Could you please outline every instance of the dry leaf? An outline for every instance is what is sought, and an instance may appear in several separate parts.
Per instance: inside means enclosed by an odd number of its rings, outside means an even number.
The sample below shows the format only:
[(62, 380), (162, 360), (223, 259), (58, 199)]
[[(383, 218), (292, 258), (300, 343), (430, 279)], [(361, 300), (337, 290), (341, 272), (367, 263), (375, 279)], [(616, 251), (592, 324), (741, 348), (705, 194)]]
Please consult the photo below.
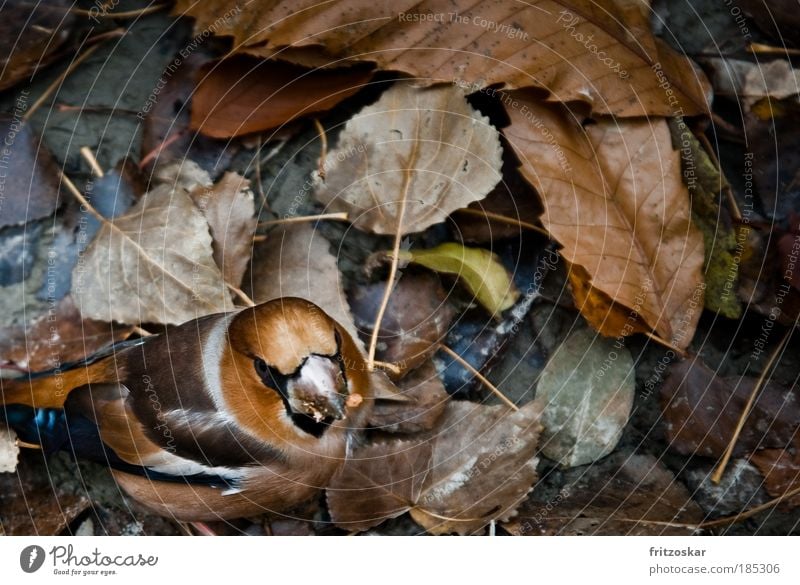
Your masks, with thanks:
[(18, 458), (20, 451), (19, 447), (16, 443), (16, 435), (14, 431), (9, 428), (0, 428), (0, 473), (13, 473), (16, 469)]
[(161, 185), (143, 196), (127, 213), (105, 222), (73, 273), (72, 294), (84, 318), (133, 324), (148, 323), (179, 324), (200, 316), (232, 309), (229, 291), (213, 258), (212, 241), (206, 220), (183, 188)]
[(741, 100), (749, 109), (762, 98), (769, 97), (776, 100), (780, 100), (800, 94), (800, 71), (793, 69), (791, 64), (785, 60), (778, 59), (764, 63), (732, 59), (713, 58), (705, 60), (712, 72), (711, 81), (717, 95), (728, 97), (737, 101)]
[(559, 346), (546, 365), (537, 384), (536, 400), (542, 410), (543, 429), (541, 452), (566, 468), (590, 463), (611, 453), (617, 445), (631, 412), (635, 390), (635, 376), (632, 357), (624, 346), (598, 336), (584, 328), (575, 331)]
[(368, 82), (372, 75), (371, 68), (355, 67), (336, 69), (313, 70), (283, 62), (265, 61), (243, 55), (239, 55), (209, 64), (201, 70), (200, 82), (192, 98), (191, 127), (205, 135), (217, 138), (228, 138), (275, 128), (300, 117), (329, 109), (356, 92)]
[(209, 226), (212, 239), (213, 256), (217, 266), (221, 269), (225, 282), (234, 286), (239, 286), (249, 263), (257, 221), (253, 194), (248, 180), (234, 172), (227, 172), (213, 187), (195, 189), (190, 194), (194, 202), (203, 213)]
[(390, 3), (359, 0), (335, 7), (310, 0), (273, 2), (262, 0), (245, 4), (236, 18), (220, 22), (219, 15), (230, 8), (226, 0), (216, 0), (200, 3), (190, 0), (178, 1), (174, 13), (195, 16), (197, 30), (213, 29), (216, 35), (233, 35), (237, 50), (270, 58), (281, 58), (286, 46), (295, 53), (304, 46), (318, 54), (320, 46), (331, 61), (340, 58), (375, 62), (379, 68), (407, 72), (421, 84), (461, 81), (477, 89), (503, 83), (512, 88), (534, 86), (549, 91), (554, 101), (587, 101), (596, 112), (620, 115), (673, 115), (681, 106), (686, 114), (707, 113), (707, 81), (689, 59), (679, 55), (653, 36), (649, 23), (649, 10), (642, 10), (642, 4), (618, 1), (599, 4), (590, 0), (533, 0), (525, 3), (464, 0), (422, 5), (416, 0), (402, 0)]
[(32, 489), (26, 489), (23, 493), (9, 494), (0, 494), (0, 527), (5, 534), (11, 536), (55, 536), (61, 534), (78, 516), (91, 507), (91, 502), (86, 496), (63, 493), (51, 486)]
[(329, 152), (323, 164), (326, 171), (325, 178), (315, 177), (316, 197), (327, 206), (327, 211), (347, 211), (356, 228), (381, 234), (414, 233), (445, 220), (450, 213), (484, 197), (500, 180), (502, 150), (498, 133), (486, 118), (471, 107), (460, 90), (450, 85), (418, 90), (408, 82), (397, 82), (374, 104), (363, 109), (348, 121), (340, 136), (337, 148)]
[[(800, 487), (800, 452), (791, 453), (786, 449), (764, 449), (751, 454), (749, 459), (758, 469), (764, 478), (764, 487), (771, 496), (779, 497), (790, 491)], [(800, 496), (794, 496), (786, 502), (793, 506), (800, 506)]]
[[(724, 378), (716, 376), (715, 372), (695, 357), (673, 364), (661, 388), (661, 400), (663, 416), (671, 448), (684, 455), (695, 455), (718, 458), (725, 452), (757, 378), (741, 376)], [(797, 392), (774, 382), (769, 382), (761, 389), (738, 439), (732, 456), (737, 457), (758, 448), (783, 448), (791, 442), (800, 425), (800, 415)]]
[(7, 366), (12, 365), (16, 368), (34, 372), (48, 370), (63, 366), (68, 363), (80, 360), (117, 341), (124, 339), (130, 332), (129, 328), (111, 325), (107, 323), (83, 318), (72, 298), (69, 294), (46, 312), (38, 316), (25, 326), (11, 327), (4, 329), (0, 335), (0, 362)]
[(481, 248), (466, 247), (458, 243), (448, 242), (431, 249), (401, 250), (399, 256), (400, 262), (411, 262), (441, 273), (457, 276), (470, 292), (476, 301), (494, 316), (499, 317), (502, 312), (510, 308), (518, 299), (520, 294), (509, 273), (496, 254)]
[[(397, 282), (390, 297), (378, 337), (377, 359), (397, 365), (400, 369), (398, 377), (426, 362), (437, 349), (448, 331), (454, 312), (447, 302), (447, 296), (436, 276), (432, 274), (404, 274)], [(348, 294), (356, 324), (364, 340), (369, 339), (386, 286), (385, 281), (372, 284), (354, 286)]]
[[(703, 237), (692, 223), (688, 192), (682, 181), (679, 153), (673, 150), (667, 125), (663, 120), (636, 121), (604, 120), (583, 126), (573, 119), (566, 108), (533, 101), (520, 96), (521, 107), (507, 107), (512, 123), (505, 133), (522, 162), (522, 172), (541, 194), (546, 210), (541, 219), (547, 229), (563, 247), (562, 256), (573, 265), (584, 268), (593, 287), (640, 317), (661, 336), (681, 348), (687, 347), (691, 340), (703, 305)], [(590, 313), (590, 306), (585, 304), (582, 308), (590, 322), (598, 322)], [(619, 335), (628, 332), (603, 330), (604, 334)]]
[[(657, 459), (649, 455), (618, 453), (582, 472), (577, 478), (563, 486), (556, 496), (545, 501), (534, 497), (524, 504), (517, 518), (502, 526), (514, 535), (692, 535), (696, 530), (693, 526), (703, 521), (704, 515), (687, 490)], [(684, 528), (675, 524), (688, 524)]]
[(69, 12), (72, 2), (65, 0), (49, 0), (45, 2), (10, 2), (3, 5), (3, 16), (0, 20), (0, 90), (4, 90), (33, 76), (37, 69), (48, 64), (58, 55), (58, 51), (69, 37), (71, 28), (76, 17)]
[(399, 395), (409, 400), (399, 401), (394, 398), (387, 400), (376, 399), (367, 424), (381, 431), (396, 433), (412, 433), (430, 430), (436, 423), (448, 404), (449, 397), (432, 361), (427, 361), (412, 371), (399, 382)]
[(512, 414), (505, 407), (490, 407), (467, 402), (450, 402), (436, 429), (412, 440), (398, 440), (378, 443), (361, 448), (346, 462), (342, 472), (333, 479), (327, 493), (332, 520), (341, 527), (350, 530), (365, 530), (408, 511), (416, 522), (432, 534), (475, 533), (494, 519), (508, 518), (536, 480), (536, 446), (540, 430), (538, 407), (532, 402)]
[(249, 275), (245, 281), (251, 292), (251, 298), (258, 304), (277, 298), (290, 296), (303, 298), (314, 303), (342, 325), (358, 343), (358, 335), (342, 285), (336, 259), (329, 251), (329, 243), (321, 234), (305, 223), (298, 223), (271, 231), (265, 242), (256, 245)]
[(30, 221), (50, 216), (58, 206), (59, 185), (57, 164), (28, 124), (21, 121), (20, 117), (24, 112), (24, 108), (13, 117), (0, 116), (0, 135), (4, 141), (0, 159), (0, 166), (2, 170), (2, 182), (0, 186), (0, 228), (8, 226), (25, 224)]

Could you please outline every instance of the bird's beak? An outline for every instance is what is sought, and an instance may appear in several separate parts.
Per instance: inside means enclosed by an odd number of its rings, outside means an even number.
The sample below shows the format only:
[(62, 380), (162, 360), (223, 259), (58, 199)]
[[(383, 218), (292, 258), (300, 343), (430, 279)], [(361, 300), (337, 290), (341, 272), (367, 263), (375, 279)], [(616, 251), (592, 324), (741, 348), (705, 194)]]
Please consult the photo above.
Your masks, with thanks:
[(304, 414), (314, 419), (317, 423), (332, 419), (339, 420), (345, 418), (345, 408), (347, 397), (347, 386), (339, 363), (330, 357), (315, 355), (311, 355), (306, 360), (295, 377), (288, 383), (289, 405), (293, 412)]

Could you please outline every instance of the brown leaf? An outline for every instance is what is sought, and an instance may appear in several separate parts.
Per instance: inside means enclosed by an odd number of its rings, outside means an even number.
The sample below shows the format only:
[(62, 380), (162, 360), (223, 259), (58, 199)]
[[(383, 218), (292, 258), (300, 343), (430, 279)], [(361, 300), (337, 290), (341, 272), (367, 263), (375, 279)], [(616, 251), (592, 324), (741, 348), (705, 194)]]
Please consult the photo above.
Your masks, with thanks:
[(230, 293), (213, 258), (212, 241), (206, 221), (184, 188), (161, 185), (145, 195), (125, 214), (105, 223), (85, 253), (83, 263), (79, 263), (73, 272), (72, 294), (84, 317), (130, 324), (147, 323), (179, 324), (203, 315), (230, 310), (232, 306)]
[[(749, 377), (721, 377), (697, 358), (687, 359), (673, 365), (661, 388), (662, 411), (671, 448), (685, 455), (698, 455), (717, 458), (723, 456), (757, 379)], [(782, 448), (792, 440), (800, 423), (797, 392), (769, 381), (761, 390), (746, 421), (733, 452), (734, 458), (759, 448)]]
[(123, 339), (131, 331), (128, 327), (112, 326), (108, 323), (83, 318), (72, 298), (68, 295), (49, 311), (38, 316), (26, 326), (11, 327), (4, 330), (0, 336), (0, 359), (6, 365), (12, 365), (19, 369), (33, 372), (54, 369), (64, 364), (82, 359), (109, 345), (115, 341)]
[(340, 136), (337, 148), (329, 152), (323, 164), (326, 171), (325, 178), (315, 177), (315, 197), (333, 211), (347, 211), (355, 227), (380, 234), (413, 233), (445, 220), (450, 213), (484, 197), (500, 180), (502, 150), (498, 133), (486, 118), (470, 106), (460, 90), (450, 85), (421, 90), (406, 82), (400, 81), (386, 91), (376, 103), (365, 108), (348, 121)]
[[(403, 274), (394, 288), (379, 331), (377, 359), (395, 364), (402, 370), (397, 378), (425, 363), (436, 350), (449, 329), (454, 313), (447, 301), (447, 296), (437, 277), (431, 273)], [(364, 340), (369, 339), (386, 285), (385, 281), (371, 284), (354, 286), (351, 290), (349, 298), (356, 324)]]
[[(563, 248), (561, 255), (574, 266), (581, 266), (591, 279), (591, 285), (610, 299), (634, 312), (661, 336), (684, 349), (691, 342), (703, 304), (703, 242), (701, 233), (692, 225), (688, 192), (682, 181), (679, 152), (673, 150), (666, 121), (603, 120), (582, 127), (565, 107), (548, 105), (520, 95), (518, 107), (507, 107), (512, 123), (505, 133), (522, 161), (522, 172), (540, 193), (546, 209), (541, 221)], [(586, 310), (591, 304), (583, 304), (590, 322), (602, 321)], [(603, 334), (613, 333), (604, 327)]]
[(75, 495), (61, 492), (56, 486), (37, 487), (20, 491), (18, 482), (14, 490), (10, 492), (0, 493), (0, 533), (12, 536), (53, 536), (61, 534), (78, 516), (90, 507), (91, 501), (83, 495)]
[(341, 278), (335, 257), (329, 252), (329, 243), (321, 234), (305, 223), (287, 225), (270, 232), (267, 240), (256, 245), (249, 274), (245, 279), (253, 300), (258, 304), (277, 298), (289, 296), (299, 297), (313, 302), (348, 330), (355, 341), (359, 339), (341, 282)]
[(697, 525), (704, 519), (704, 515), (687, 490), (658, 460), (649, 455), (619, 453), (581, 472), (576, 479), (563, 486), (557, 495), (548, 499), (533, 496), (521, 509), (517, 518), (502, 526), (513, 535), (692, 535), (696, 529), (671, 525), (671, 523)]
[(4, 141), (0, 154), (0, 167), (3, 177), (0, 186), (0, 228), (13, 225), (19, 225), (51, 215), (58, 206), (59, 183), (58, 178), (58, 167), (50, 154), (28, 124), (20, 120), (23, 110), (15, 113), (13, 117), (4, 116), (0, 118), (0, 140)]
[(248, 180), (234, 172), (227, 172), (216, 184), (209, 188), (200, 188), (193, 190), (190, 194), (194, 202), (203, 213), (208, 223), (211, 235), (214, 261), (221, 270), (226, 283), (239, 287), (249, 263), (257, 221), (253, 194)]
[(432, 361), (427, 361), (404, 377), (399, 383), (399, 395), (408, 399), (407, 401), (389, 400), (376, 400), (367, 424), (382, 431), (396, 433), (415, 433), (432, 429), (446, 408), (449, 397)]
[(509, 517), (536, 480), (536, 447), (540, 430), (538, 408), (532, 402), (510, 415), (505, 407), (479, 405), (467, 402), (450, 402), (436, 429), (411, 440), (398, 440), (373, 444), (358, 450), (328, 488), (327, 495), (331, 516), (337, 525), (350, 530), (365, 530), (408, 511), (416, 522), (433, 534), (465, 534), (477, 532), (493, 519)]
[(0, 90), (6, 89), (32, 76), (36, 70), (52, 61), (58, 51), (69, 36), (75, 17), (68, 12), (73, 2), (65, 0), (49, 0), (45, 2), (11, 2), (3, 5), (3, 17), (0, 21)]
[(548, 91), (554, 100), (589, 102), (596, 112), (630, 116), (653, 115), (673, 115), (681, 106), (687, 115), (707, 112), (706, 86), (702, 73), (686, 58), (677, 54), (652, 35), (646, 11), (637, 3), (617, 1), (599, 4), (590, 0), (535, 0), (525, 3), (464, 0), (422, 5), (416, 0), (401, 0), (391, 3), (357, 0), (337, 9), (310, 0), (273, 2), (263, 0), (245, 4), (237, 18), (218, 23), (219, 15), (229, 8), (226, 0), (214, 0), (202, 3), (182, 0), (176, 3), (175, 13), (195, 16), (197, 31), (210, 27), (219, 35), (232, 35), (239, 50), (265, 57), (280, 58), (283, 48), (321, 47), (333, 61), (337, 58), (374, 61), (379, 68), (407, 72), (422, 84), (461, 81), (477, 89), (503, 83), (512, 88), (535, 86)]
[[(764, 477), (764, 487), (771, 496), (779, 497), (790, 491), (800, 487), (800, 452), (795, 450), (793, 454), (787, 449), (764, 449), (751, 454), (749, 458)], [(792, 506), (800, 506), (800, 495), (790, 498), (787, 502)]]
[(300, 117), (327, 110), (356, 92), (368, 82), (372, 75), (370, 67), (351, 67), (344, 69), (309, 69), (288, 63), (260, 60), (243, 54), (207, 65), (200, 70), (200, 81), (192, 99), (191, 114), (191, 127), (205, 135), (217, 138), (228, 138), (275, 128)]

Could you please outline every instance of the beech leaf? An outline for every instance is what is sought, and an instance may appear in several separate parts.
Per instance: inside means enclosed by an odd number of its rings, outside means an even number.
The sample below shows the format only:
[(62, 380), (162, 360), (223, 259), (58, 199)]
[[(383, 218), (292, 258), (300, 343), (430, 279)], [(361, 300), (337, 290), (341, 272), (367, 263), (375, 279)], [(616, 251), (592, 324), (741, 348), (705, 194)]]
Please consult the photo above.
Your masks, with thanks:
[(294, 55), (304, 47), (315, 57), (323, 50), (328, 62), (347, 60), (375, 62), (379, 68), (408, 73), (423, 85), (459, 80), (476, 89), (504, 83), (508, 88), (535, 87), (545, 90), (557, 101), (583, 101), (592, 105), (594, 112), (627, 116), (670, 115), (682, 107), (686, 115), (707, 113), (708, 84), (700, 70), (653, 35), (649, 23), (649, 7), (644, 3), (619, 0), (600, 3), (590, 0), (531, 0), (527, 2), (496, 2), (492, 0), (452, 0), (445, 3), (421, 3), (416, 0), (389, 2), (354, 0), (341, 9), (313, 0), (254, 1), (244, 4), (235, 19), (219, 19), (230, 7), (228, 0), (178, 0), (173, 13), (196, 17), (196, 31), (212, 30), (218, 35), (232, 35), (237, 50), (268, 58), (282, 58), (287, 50)]
[(498, 133), (487, 118), (471, 107), (460, 90), (450, 85), (426, 89), (415, 88), (408, 82), (402, 80), (383, 93), (378, 102), (365, 108), (348, 121), (339, 138), (338, 145), (324, 160), (325, 177), (315, 176), (315, 196), (333, 212), (348, 212), (356, 228), (380, 234), (413, 233), (445, 220), (450, 213), (484, 197), (500, 180), (502, 150)]
[(191, 127), (208, 136), (216, 138), (228, 138), (275, 128), (300, 117), (329, 109), (357, 91), (368, 82), (372, 74), (369, 68), (355, 67), (345, 69), (313, 70), (282, 62), (264, 61), (243, 54), (207, 65), (201, 72), (202, 78), (192, 98), (191, 115)]
[(401, 250), (399, 256), (400, 262), (411, 262), (441, 273), (457, 276), (473, 295), (475, 300), (495, 317), (499, 317), (502, 312), (514, 305), (520, 294), (509, 273), (503, 265), (497, 255), (481, 248), (466, 247), (458, 243), (448, 242), (427, 250)]
[(332, 519), (340, 527), (350, 530), (365, 530), (409, 511), (414, 520), (432, 534), (470, 534), (480, 530), (492, 520), (509, 518), (536, 480), (536, 447), (540, 430), (538, 406), (531, 402), (510, 415), (506, 407), (451, 401), (435, 429), (414, 439), (380, 442), (360, 448), (347, 462), (326, 491)]
[(125, 214), (105, 222), (86, 251), (83, 261), (74, 268), (72, 294), (84, 318), (133, 324), (148, 323), (179, 324), (204, 315), (233, 309), (229, 291), (213, 258), (212, 240), (206, 220), (184, 188), (161, 185), (146, 194)]
[(249, 187), (249, 180), (233, 172), (226, 172), (216, 184), (209, 188), (197, 188), (191, 192), (192, 199), (204, 215), (209, 225), (212, 242), (213, 256), (216, 263), (222, 271), (225, 282), (238, 288), (249, 263), (257, 221), (253, 194)]
[(581, 329), (573, 332), (555, 351), (542, 372), (536, 391), (536, 402), (541, 405), (543, 430), (541, 453), (567, 467), (588, 464), (611, 453), (617, 445), (632, 409), (635, 387), (635, 377), (632, 358), (625, 347), (610, 340), (596, 335), (588, 329)]
[[(564, 106), (550, 105), (520, 96), (520, 106), (507, 108), (512, 124), (504, 131), (521, 161), (521, 171), (541, 195), (545, 208), (541, 219), (548, 231), (563, 247), (561, 254), (570, 264), (584, 269), (592, 289), (627, 308), (661, 336), (681, 348), (686, 348), (692, 339), (703, 305), (703, 237), (692, 223), (689, 195), (681, 177), (680, 154), (672, 148), (669, 130), (664, 120), (604, 120), (582, 126)], [(578, 304), (592, 324), (605, 321), (605, 315), (592, 315), (590, 304)], [(613, 336), (631, 334), (635, 329), (623, 327), (618, 330), (601, 329), (602, 333)]]
[(302, 298), (314, 303), (347, 329), (357, 344), (359, 338), (341, 282), (341, 278), (336, 259), (330, 251), (328, 241), (317, 231), (305, 223), (298, 223), (273, 230), (266, 241), (256, 246), (248, 281), (252, 299), (258, 304), (277, 298), (290, 296)]

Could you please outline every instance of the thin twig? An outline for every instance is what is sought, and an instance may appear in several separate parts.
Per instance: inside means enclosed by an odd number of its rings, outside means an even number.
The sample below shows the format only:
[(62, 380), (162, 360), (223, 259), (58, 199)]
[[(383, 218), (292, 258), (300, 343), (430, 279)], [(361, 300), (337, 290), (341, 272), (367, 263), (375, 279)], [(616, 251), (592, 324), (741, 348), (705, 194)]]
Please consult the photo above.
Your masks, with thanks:
[(92, 171), (96, 177), (101, 178), (104, 176), (104, 172), (91, 149), (87, 145), (80, 148), (80, 153), (89, 165)]
[(142, 337), (147, 337), (153, 335), (152, 333), (146, 330), (139, 326), (133, 326), (132, 328), (132, 332), (137, 334), (141, 336)]
[(715, 471), (711, 477), (711, 481), (716, 484), (720, 482), (724, 473), (745, 423), (750, 413), (757, 396), (764, 384), (773, 366), (779, 358), (793, 331), (793, 327), (790, 327), (770, 356), (767, 363), (763, 369), (752, 390), (745, 406), (738, 420), (737, 425), (724, 453), (723, 457)]
[(321, 145), (321, 151), (318, 163), (318, 173), (321, 179), (325, 180), (325, 168), (324, 163), (327, 156), (327, 149), (328, 145), (326, 132), (319, 119), (315, 118), (312, 120), (319, 134)]
[(508, 406), (516, 412), (520, 409), (483, 375), (456, 352), (447, 346), (443, 344), (439, 347), (451, 357), (470, 372), (485, 386)]
[(754, 54), (773, 55), (800, 56), (800, 49), (796, 49), (784, 47), (776, 47), (764, 44), (750, 42), (747, 48)]
[(266, 241), (268, 237), (269, 236), (265, 235), (258, 234), (253, 236), (253, 241), (254, 243)]
[(24, 441), (16, 437), (15, 442), (15, 446), (22, 448), (42, 450), (42, 446)]
[(479, 209), (467, 208), (463, 208), (456, 211), (461, 214), (470, 215), (489, 218), (498, 222), (519, 227), (537, 232), (550, 238), (550, 233), (545, 229), (534, 224), (493, 212)]
[(84, 196), (69, 178), (59, 168), (58, 172), (60, 179), (67, 189), (92, 216), (102, 223), (108, 223), (108, 220), (100, 214)]
[(324, 220), (349, 221), (348, 212), (338, 212), (336, 213), (330, 213), (314, 215), (291, 217), (261, 222), (257, 225), (260, 227), (266, 227), (278, 225), (317, 221), (320, 220)]
[(95, 19), (103, 18), (116, 19), (127, 19), (147, 15), (167, 8), (170, 4), (166, 4), (155, 5), (135, 10), (117, 12), (109, 11), (94, 11), (77, 8), (70, 8), (69, 12), (77, 15), (89, 17)]
[(99, 35), (96, 40), (102, 41), (91, 46), (73, 60), (67, 67), (44, 91), (35, 101), (23, 116), (23, 121), (28, 121), (31, 117), (51, 95), (77, 67), (89, 57), (101, 46), (101, 42), (109, 38), (118, 37), (124, 34), (124, 30), (116, 30), (104, 34), (101, 40)]
[(655, 342), (669, 349), (679, 356), (684, 358), (688, 355), (686, 351), (676, 346), (652, 332), (645, 332), (646, 336)]
[(257, 306), (250, 297), (239, 288), (231, 284), (226, 281), (225, 283), (228, 288), (248, 307), (252, 307)]
[(780, 496), (744, 512), (728, 517), (703, 522), (697, 526), (703, 528), (707, 528), (721, 525), (732, 524), (751, 517), (765, 510), (775, 506), (790, 498), (800, 494), (800, 486), (786, 492)]
[(138, 165), (139, 169), (143, 169), (153, 160), (160, 155), (162, 151), (182, 137), (185, 131), (181, 130), (171, 134), (169, 137), (162, 141), (159, 145), (143, 156)]
[(217, 536), (217, 533), (212, 529), (204, 522), (191, 522), (190, 525), (192, 527), (201, 535), (206, 536)]
[(389, 362), (377, 361), (377, 360), (373, 362), (376, 367), (386, 370), (390, 371), (395, 374), (399, 374), (403, 371), (399, 366), (393, 363)]

